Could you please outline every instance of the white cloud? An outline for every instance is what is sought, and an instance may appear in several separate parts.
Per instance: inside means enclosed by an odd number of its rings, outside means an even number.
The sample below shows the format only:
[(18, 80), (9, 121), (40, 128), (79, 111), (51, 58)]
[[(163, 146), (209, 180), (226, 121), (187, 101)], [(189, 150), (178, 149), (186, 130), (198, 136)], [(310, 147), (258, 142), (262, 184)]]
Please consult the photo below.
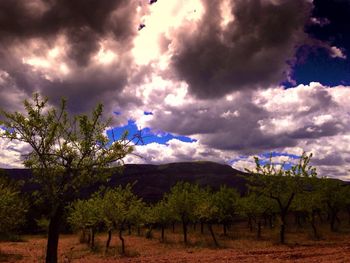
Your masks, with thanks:
[(332, 58), (337, 58), (346, 59), (347, 57), (342, 49), (339, 48), (335, 46), (331, 46), (333, 47), (330, 47), (330, 54)]
[(0, 139), (0, 167), (3, 168), (22, 168), (24, 167), (22, 162), (23, 154), (28, 153), (29, 148), (27, 144), (22, 142), (16, 141), (15, 140), (11, 141), (9, 139), (1, 138)]

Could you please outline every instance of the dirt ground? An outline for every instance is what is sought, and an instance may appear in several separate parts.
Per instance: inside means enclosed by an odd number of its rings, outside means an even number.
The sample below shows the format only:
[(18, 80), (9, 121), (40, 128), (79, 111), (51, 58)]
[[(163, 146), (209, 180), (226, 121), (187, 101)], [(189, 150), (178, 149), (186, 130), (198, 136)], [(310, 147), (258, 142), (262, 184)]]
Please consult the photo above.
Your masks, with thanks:
[[(190, 244), (186, 246), (182, 244), (180, 233), (173, 234), (168, 229), (166, 243), (159, 242), (159, 233), (155, 232), (152, 239), (130, 235), (125, 235), (127, 255), (122, 257), (119, 253), (120, 242), (115, 234), (112, 240), (112, 245), (108, 253), (104, 255), (104, 244), (107, 236), (102, 234), (97, 236), (97, 250), (91, 251), (86, 244), (80, 244), (78, 235), (62, 235), (59, 244), (59, 262), (90, 262), (94, 263), (121, 262), (209, 262), (293, 262), (350, 262), (350, 233), (327, 233), (327, 237), (317, 241), (312, 239), (308, 233), (287, 233), (288, 245), (280, 245), (276, 243), (277, 231), (266, 234), (262, 240), (256, 240), (253, 233), (241, 232), (231, 232), (228, 238), (218, 234), (220, 248), (214, 248), (209, 235), (201, 235), (197, 233), (190, 233)], [(44, 262), (46, 238), (41, 236), (25, 236), (23, 242), (0, 242), (0, 262), (12, 262), (21, 263)]]

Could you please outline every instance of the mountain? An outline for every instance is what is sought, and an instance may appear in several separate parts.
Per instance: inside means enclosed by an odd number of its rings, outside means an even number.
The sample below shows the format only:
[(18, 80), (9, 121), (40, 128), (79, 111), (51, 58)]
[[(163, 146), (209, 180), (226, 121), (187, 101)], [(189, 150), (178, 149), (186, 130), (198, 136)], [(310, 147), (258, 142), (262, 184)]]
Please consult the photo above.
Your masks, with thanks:
[[(112, 187), (118, 185), (125, 185), (129, 183), (135, 183), (133, 188), (135, 193), (146, 201), (156, 201), (162, 198), (163, 194), (169, 191), (171, 187), (179, 181), (185, 181), (198, 184), (202, 186), (210, 186), (217, 190), (221, 185), (225, 185), (236, 188), (240, 192), (244, 192), (246, 188), (246, 180), (244, 179), (245, 173), (234, 169), (230, 166), (213, 162), (179, 162), (159, 165), (139, 164), (126, 164), (120, 173), (114, 173), (107, 184)], [(6, 169), (5, 172), (10, 178), (27, 182), (31, 175), (31, 171), (27, 169)], [(25, 183), (23, 187), (23, 191), (30, 192), (36, 188), (33, 184)], [(98, 189), (100, 185), (96, 185), (87, 191), (92, 192)]]

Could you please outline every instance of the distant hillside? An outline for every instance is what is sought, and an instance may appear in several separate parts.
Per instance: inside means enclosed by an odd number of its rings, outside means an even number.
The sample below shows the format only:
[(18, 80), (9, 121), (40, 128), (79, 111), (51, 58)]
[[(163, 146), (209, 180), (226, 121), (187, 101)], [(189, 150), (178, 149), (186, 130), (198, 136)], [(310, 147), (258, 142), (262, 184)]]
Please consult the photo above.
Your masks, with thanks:
[[(209, 185), (217, 190), (221, 185), (225, 185), (236, 188), (238, 191), (242, 192), (246, 189), (244, 176), (247, 174), (234, 169), (228, 165), (211, 162), (182, 162), (180, 163), (172, 163), (160, 165), (126, 164), (122, 172), (113, 175), (108, 185), (113, 186), (121, 184), (122, 185), (129, 183), (137, 182), (134, 187), (134, 192), (146, 201), (155, 201), (161, 199), (164, 193), (168, 191), (177, 181), (186, 181), (205, 186)], [(31, 171), (27, 169), (5, 169), (7, 174), (14, 179), (27, 181), (31, 176)], [(23, 190), (27, 192), (32, 191), (35, 187), (30, 184), (25, 184)], [(99, 189), (96, 185), (93, 189)]]

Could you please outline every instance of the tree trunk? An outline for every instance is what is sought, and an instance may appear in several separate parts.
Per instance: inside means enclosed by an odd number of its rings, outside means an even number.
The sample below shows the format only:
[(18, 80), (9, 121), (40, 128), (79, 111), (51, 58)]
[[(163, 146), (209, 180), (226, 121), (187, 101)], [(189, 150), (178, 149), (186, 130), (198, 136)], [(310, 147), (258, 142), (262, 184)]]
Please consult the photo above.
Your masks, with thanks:
[(282, 222), (280, 226), (280, 243), (283, 244), (285, 243), (285, 224)]
[(313, 231), (314, 237), (315, 239), (319, 239), (319, 237), (316, 226), (315, 221), (315, 212), (312, 212), (311, 219), (311, 223), (310, 221)]
[(269, 217), (269, 226), (271, 230), (273, 227), (273, 217), (271, 214)]
[(201, 234), (204, 234), (204, 224), (205, 223), (201, 222)]
[(337, 230), (337, 229), (336, 223), (338, 222), (339, 223), (340, 222), (338, 216), (337, 218), (338, 211), (337, 213), (336, 209), (332, 209), (330, 212), (330, 227), (332, 232), (336, 232)]
[(213, 231), (212, 226), (209, 222), (208, 224), (208, 228), (210, 232), (214, 242), (215, 246), (217, 246), (218, 248), (219, 245), (216, 239), (215, 235)]
[(112, 236), (112, 230), (109, 230), (108, 232), (108, 236), (106, 244), (105, 253), (107, 253), (109, 248)]
[(84, 227), (81, 231), (81, 235), (79, 241), (81, 244), (87, 243), (87, 237), (86, 230)]
[(124, 255), (125, 253), (125, 241), (122, 235), (123, 228), (121, 226), (119, 229), (119, 238), (121, 242), (121, 254)]
[(183, 223), (183, 233), (184, 243), (187, 244), (187, 224), (184, 220), (182, 223)]
[(196, 223), (194, 223), (193, 226), (193, 230), (196, 231)]
[(141, 229), (139, 225), (137, 228), (137, 233), (139, 237), (141, 234)]
[(131, 224), (128, 224), (128, 235), (131, 235)]
[(223, 232), (224, 236), (227, 236), (227, 228), (225, 223), (223, 223)]
[(163, 224), (161, 227), (161, 242), (164, 242), (164, 236), (165, 228)]
[(257, 226), (257, 239), (260, 239), (261, 237), (261, 220), (259, 220)]
[(325, 222), (324, 221), (323, 217), (320, 210), (317, 210), (317, 214), (319, 218), (321, 223)]
[(147, 230), (146, 231), (146, 235), (145, 235), (147, 239), (151, 239), (152, 238), (152, 234), (153, 226), (152, 224), (150, 225), (149, 225)]
[(90, 230), (87, 235), (87, 238), (86, 243), (90, 245), (91, 239), (91, 235)]
[(94, 249), (95, 245), (95, 230), (92, 226), (91, 231), (91, 244), (90, 245), (91, 249)]
[(62, 207), (58, 207), (54, 213), (52, 215), (50, 219), (49, 227), (47, 244), (46, 253), (46, 263), (57, 263), (57, 255), (58, 245), (60, 230), (62, 216), (63, 212), (63, 208)]
[(175, 233), (175, 222), (173, 222), (172, 225), (172, 232)]
[(301, 219), (301, 214), (299, 212), (295, 212), (294, 216), (295, 214), (295, 224), (298, 226), (296, 227), (302, 228)]
[(248, 219), (248, 224), (250, 232), (254, 231), (253, 230), (252, 218), (249, 216)]

